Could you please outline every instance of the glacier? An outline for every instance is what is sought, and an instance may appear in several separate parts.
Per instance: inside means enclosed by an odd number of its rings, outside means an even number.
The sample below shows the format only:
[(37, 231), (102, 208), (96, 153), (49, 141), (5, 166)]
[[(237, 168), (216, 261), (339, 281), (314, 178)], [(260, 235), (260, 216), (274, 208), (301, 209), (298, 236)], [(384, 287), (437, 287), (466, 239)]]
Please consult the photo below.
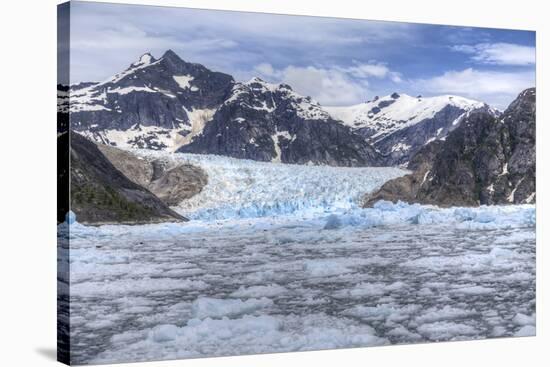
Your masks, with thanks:
[(370, 167), (358, 168), (287, 164), (238, 159), (215, 155), (185, 154), (181, 153), (167, 154), (161, 151), (143, 150), (133, 150), (143, 158), (164, 160), (168, 164), (183, 163), (199, 166), (205, 170), (208, 176), (208, 184), (201, 193), (182, 203), (174, 209), (188, 218), (198, 220), (207, 220), (237, 218), (248, 218), (290, 215), (305, 216), (353, 208), (359, 205), (362, 195), (378, 188), (388, 180), (405, 175), (409, 171), (392, 167)]
[(200, 165), (209, 174), (209, 184), (200, 195), (174, 208), (193, 219), (186, 223), (164, 223), (134, 226), (124, 225), (83, 226), (71, 215), (70, 231), (58, 231), (70, 240), (69, 277), (57, 279), (64, 290), (70, 285), (70, 312), (73, 364), (103, 363), (372, 346), (419, 342), (479, 339), (494, 337), (535, 335), (536, 329), (535, 284), (535, 205), (490, 206), (475, 208), (447, 208), (380, 201), (371, 208), (360, 208), (361, 195), (406, 172), (396, 168), (351, 168), (289, 165), (238, 160), (225, 157), (138, 151), (143, 157)]

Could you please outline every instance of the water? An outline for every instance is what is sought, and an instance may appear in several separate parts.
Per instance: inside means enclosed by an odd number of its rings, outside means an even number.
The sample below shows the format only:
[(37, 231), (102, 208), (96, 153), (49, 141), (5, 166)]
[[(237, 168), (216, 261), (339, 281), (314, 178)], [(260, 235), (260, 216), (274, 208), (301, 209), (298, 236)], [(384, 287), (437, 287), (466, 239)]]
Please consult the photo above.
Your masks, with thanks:
[[(198, 219), (188, 223), (133, 226), (86, 227), (76, 223), (71, 226), (70, 258), (72, 363), (80, 364), (118, 362), (383, 345), (392, 344), (535, 335), (535, 218), (533, 205), (498, 207), (440, 209), (416, 205), (381, 203), (370, 209), (359, 209), (355, 203), (366, 177), (354, 179), (353, 168), (344, 178), (353, 197), (342, 196), (341, 181), (320, 179), (318, 175), (301, 175), (302, 181), (312, 177), (320, 186), (316, 192), (325, 193), (328, 199), (319, 201), (273, 192), (279, 206), (264, 205), (269, 189), (281, 191), (268, 180), (262, 180), (253, 167), (245, 176), (255, 194), (244, 194), (248, 202), (238, 201), (239, 209), (231, 210), (206, 199), (217, 197), (208, 191), (194, 203)], [(232, 188), (231, 177), (244, 178), (235, 169), (225, 186)], [(207, 165), (210, 175), (224, 168), (218, 164), (215, 169)], [(245, 206), (264, 209), (259, 211), (242, 210)], [(296, 169), (285, 171), (296, 176)], [(385, 179), (378, 175), (378, 186)]]

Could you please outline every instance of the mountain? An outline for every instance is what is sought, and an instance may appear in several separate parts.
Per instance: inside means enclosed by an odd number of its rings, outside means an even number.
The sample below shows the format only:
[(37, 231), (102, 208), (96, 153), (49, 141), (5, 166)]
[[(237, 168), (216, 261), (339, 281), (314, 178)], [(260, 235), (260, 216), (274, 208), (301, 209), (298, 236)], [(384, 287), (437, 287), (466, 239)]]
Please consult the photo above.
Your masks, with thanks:
[(98, 142), (121, 147), (131, 147), (155, 149), (174, 149), (190, 138), (213, 114), (216, 108), (222, 103), (234, 84), (233, 78), (229, 75), (212, 71), (199, 64), (188, 63), (182, 60), (172, 51), (168, 50), (159, 60), (146, 53), (124, 71), (101, 83), (83, 83), (70, 87), (70, 102), (71, 128)]
[(381, 98), (376, 97), (371, 101), (348, 107), (325, 107), (331, 116), (339, 120), (363, 136), (378, 150), (386, 157), (387, 165), (395, 165), (404, 164), (423, 146), (435, 140), (443, 139), (460, 124), (461, 119), (473, 111), (484, 110), (496, 116), (498, 112), (481, 102), (457, 96), (447, 95), (431, 97), (414, 97), (404, 94), (395, 93)]
[[(158, 198), (148, 190), (132, 181), (117, 169), (113, 165), (98, 148), (94, 143), (71, 131), (70, 136), (70, 195), (71, 203), (70, 208), (76, 215), (79, 222), (86, 224), (117, 223), (127, 223), (131, 224), (164, 222), (169, 221), (181, 221), (186, 219), (172, 210)], [(68, 147), (69, 132), (58, 136), (58, 147)]]
[(270, 84), (258, 78), (254, 78), (246, 83), (235, 83), (229, 96), (218, 109), (211, 120), (204, 127), (203, 131), (188, 144), (181, 147), (178, 151), (183, 152), (207, 154), (216, 154), (262, 161), (305, 164), (324, 164), (336, 166), (368, 166), (381, 164), (382, 156), (373, 148), (361, 136), (332, 118), (320, 105), (309, 97), (302, 96), (293, 91), (288, 84)]
[(270, 84), (256, 77), (247, 82), (238, 82), (230, 75), (212, 71), (200, 64), (186, 62), (169, 49), (159, 60), (147, 52), (122, 72), (100, 83), (87, 82), (59, 89), (58, 99), (61, 111), (70, 111), (71, 128), (93, 141), (122, 148), (142, 148), (205, 154), (216, 154), (254, 160), (302, 164), (323, 164), (339, 166), (361, 166), (404, 165), (425, 145), (435, 140), (445, 139), (449, 133), (458, 127), (463, 119), (474, 111), (484, 111), (497, 117), (499, 113), (483, 103), (457, 96), (416, 97), (396, 93), (351, 107), (324, 107), (309, 97), (298, 94), (288, 84)]
[(422, 149), (412, 158), (408, 168), (414, 170), (412, 174), (388, 182), (377, 192), (365, 198), (365, 205), (369, 206), (378, 200), (403, 201), (444, 206), (474, 206), (481, 205), (535, 203), (536, 196), (536, 90), (532, 88), (524, 91), (516, 98), (500, 117), (483, 110), (473, 112), (466, 116), (459, 126), (449, 134), (444, 142), (432, 142)]
[(146, 53), (124, 71), (101, 83), (82, 83), (70, 87), (70, 100), (71, 128), (94, 141), (119, 147), (143, 148), (209, 154), (220, 154), (238, 158), (289, 163), (355, 166), (380, 165), (382, 156), (358, 134), (335, 120), (314, 101), (309, 97), (300, 96), (285, 84), (273, 85), (256, 78), (246, 83), (237, 82), (229, 75), (212, 71), (199, 64), (188, 63), (169, 50), (158, 60)]

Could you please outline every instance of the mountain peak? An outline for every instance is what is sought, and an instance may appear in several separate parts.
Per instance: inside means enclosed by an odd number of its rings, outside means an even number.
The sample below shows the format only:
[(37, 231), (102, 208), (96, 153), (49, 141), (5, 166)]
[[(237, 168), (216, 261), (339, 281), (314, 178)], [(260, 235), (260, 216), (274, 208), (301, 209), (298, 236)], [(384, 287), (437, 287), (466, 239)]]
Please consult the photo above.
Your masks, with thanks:
[(168, 59), (174, 61), (183, 61), (175, 52), (170, 49), (169, 49), (163, 54), (162, 58), (164, 59)]
[(262, 79), (256, 76), (252, 78), (246, 83), (249, 84), (254, 83), (258, 83), (265, 84), (266, 82)]
[(271, 83), (264, 80), (259, 77), (253, 77), (248, 81), (244, 83), (246, 85), (253, 88), (254, 90), (254, 84), (258, 84), (263, 88), (265, 88), (271, 91), (280, 90), (284, 89), (289, 91), (293, 91), (291, 87), (287, 84), (283, 83)]

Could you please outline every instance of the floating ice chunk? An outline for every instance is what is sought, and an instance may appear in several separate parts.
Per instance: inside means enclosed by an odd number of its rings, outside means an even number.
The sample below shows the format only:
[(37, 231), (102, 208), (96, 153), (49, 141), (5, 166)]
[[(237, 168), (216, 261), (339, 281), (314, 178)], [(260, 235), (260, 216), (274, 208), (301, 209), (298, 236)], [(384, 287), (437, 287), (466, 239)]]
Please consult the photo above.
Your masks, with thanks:
[(535, 326), (536, 322), (536, 318), (535, 314), (529, 316), (521, 313), (517, 313), (512, 320), (515, 324), (524, 326), (526, 325), (530, 325)]
[(496, 290), (495, 289), (481, 286), (477, 285), (473, 286), (469, 286), (456, 288), (455, 292), (467, 295), (483, 295), (492, 293)]
[(252, 286), (246, 288), (242, 286), (237, 290), (231, 293), (230, 296), (236, 298), (264, 297), (274, 297), (279, 296), (288, 292), (286, 288), (276, 284), (270, 284), (272, 285), (260, 286)]
[(200, 280), (161, 278), (145, 278), (141, 279), (126, 279), (110, 281), (98, 281), (77, 283), (71, 285), (71, 296), (89, 297), (102, 296), (110, 298), (117, 297), (123, 297), (131, 294), (135, 294), (151, 292), (159, 292), (177, 290), (202, 290), (208, 287), (207, 283)]
[(516, 266), (518, 261), (526, 261), (529, 255), (518, 253), (518, 252), (497, 247), (491, 249), (488, 253), (482, 254), (471, 253), (458, 256), (426, 256), (404, 262), (401, 266), (412, 267), (424, 267), (433, 270), (441, 270), (450, 268), (454, 268), (464, 270), (476, 270), (502, 268), (502, 269), (513, 268)]
[(203, 319), (208, 317), (213, 318), (232, 317), (253, 312), (260, 309), (268, 307), (273, 305), (273, 301), (267, 298), (255, 299), (252, 298), (245, 301), (238, 299), (218, 299), (205, 297), (201, 297), (193, 302), (191, 309), (192, 316), (199, 319)]
[(519, 330), (514, 333), (514, 336), (519, 337), (532, 336), (536, 336), (536, 327), (532, 325), (528, 325), (521, 327)]
[(374, 306), (369, 306), (357, 305), (344, 311), (344, 314), (349, 316), (358, 317), (369, 322), (381, 321), (385, 321), (390, 324), (395, 323), (402, 322), (409, 319), (410, 315), (418, 312), (421, 306), (412, 304), (401, 307), (394, 304), (381, 304)]
[(187, 358), (201, 356), (218, 356), (240, 354), (250, 354), (271, 352), (315, 350), (333, 348), (382, 345), (389, 343), (386, 339), (378, 337), (372, 327), (349, 320), (331, 317), (322, 313), (299, 316), (293, 315), (276, 317), (267, 315), (255, 316), (248, 315), (235, 319), (224, 318), (220, 319), (190, 319), (184, 327), (168, 325), (138, 332), (126, 333), (120, 336), (115, 335), (111, 338), (112, 348), (98, 355), (93, 361), (94, 363), (120, 361), (120, 356), (125, 355), (125, 361), (136, 361), (160, 359)]
[(376, 296), (383, 295), (386, 291), (384, 283), (361, 283), (352, 288), (341, 291), (334, 295), (340, 298), (359, 298), (369, 296)]
[(159, 325), (155, 327), (150, 331), (149, 336), (150, 339), (156, 342), (161, 342), (170, 341), (176, 339), (179, 328), (176, 325)]
[(470, 310), (466, 310), (446, 305), (441, 308), (433, 307), (428, 309), (421, 315), (415, 318), (415, 322), (419, 324), (431, 323), (435, 322), (455, 319), (475, 315), (477, 312)]
[(521, 242), (527, 241), (534, 240), (536, 236), (536, 232), (529, 232), (519, 231), (512, 234), (508, 234), (505, 236), (499, 237), (495, 242), (495, 243), (500, 244), (502, 243)]
[(400, 337), (405, 338), (408, 340), (421, 340), (422, 338), (419, 334), (411, 332), (406, 328), (400, 325), (395, 328), (388, 331), (387, 334), (389, 336)]
[(390, 284), (382, 283), (362, 283), (358, 284), (352, 288), (343, 290), (336, 293), (335, 292), (335, 296), (341, 298), (359, 298), (371, 296), (378, 296), (397, 291), (406, 287), (405, 283), (399, 281)]
[(478, 330), (472, 326), (468, 325), (451, 322), (443, 321), (438, 322), (420, 325), (417, 329), (418, 332), (431, 340), (437, 341), (438, 340), (457, 340), (466, 337), (478, 334)]
[(320, 277), (343, 274), (353, 272), (342, 259), (330, 259), (326, 260), (306, 260), (302, 268), (312, 276)]
[[(107, 319), (103, 319), (105, 320), (98, 320), (91, 322), (86, 323), (86, 326), (92, 329), (103, 329), (110, 328), (116, 325), (115, 320)], [(75, 323), (73, 318), (71, 318), (71, 324), (74, 328)]]

